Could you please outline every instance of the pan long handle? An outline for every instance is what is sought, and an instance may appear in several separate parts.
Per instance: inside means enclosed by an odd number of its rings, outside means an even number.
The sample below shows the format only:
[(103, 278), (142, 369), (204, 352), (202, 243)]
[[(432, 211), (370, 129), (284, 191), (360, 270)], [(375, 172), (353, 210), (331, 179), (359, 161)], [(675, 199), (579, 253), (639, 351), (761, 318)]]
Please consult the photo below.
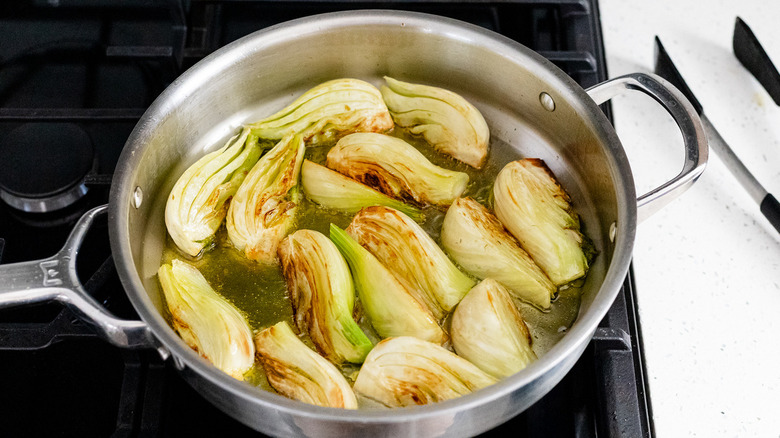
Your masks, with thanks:
[(62, 249), (55, 255), (46, 259), (12, 264), (0, 265), (0, 308), (4, 308), (40, 302), (58, 301), (70, 307), (82, 319), (93, 326), (100, 336), (115, 345), (125, 348), (156, 348), (156, 342), (147, 325), (143, 321), (124, 320), (116, 318), (88, 294), (76, 275), (76, 257), (85, 236), (96, 217), (107, 212), (107, 206), (103, 205), (95, 208), (84, 214), (77, 223)]
[(634, 73), (606, 81), (588, 89), (587, 92), (594, 101), (600, 105), (608, 100), (629, 90), (639, 91), (648, 95), (664, 107), (676, 122), (682, 134), (685, 151), (685, 160), (682, 171), (669, 181), (641, 196), (637, 200), (637, 214), (639, 223), (652, 215), (688, 189), (702, 173), (706, 165), (708, 154), (707, 140), (702, 123), (694, 108), (681, 92), (668, 82), (654, 74)]

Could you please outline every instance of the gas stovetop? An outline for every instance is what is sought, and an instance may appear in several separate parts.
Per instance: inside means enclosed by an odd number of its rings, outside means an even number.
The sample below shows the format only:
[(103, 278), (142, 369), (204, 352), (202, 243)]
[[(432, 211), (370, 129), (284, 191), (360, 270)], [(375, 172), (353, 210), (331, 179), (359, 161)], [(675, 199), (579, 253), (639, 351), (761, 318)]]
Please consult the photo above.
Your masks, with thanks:
[[(467, 21), (506, 35), (546, 56), (586, 88), (607, 78), (597, 0), (437, 1), (233, 1), (137, 0), (131, 1), (43, 0), (6, 2), (0, 9), (0, 146), (0, 263), (45, 259), (59, 250), (79, 217), (90, 208), (107, 203), (112, 173), (125, 141), (148, 105), (184, 70), (218, 48), (246, 34), (283, 21), (317, 13), (349, 9), (401, 9), (431, 13)], [(101, 340), (68, 309), (56, 303), (0, 310), (0, 436), (259, 436), (212, 406), (181, 379), (170, 362), (165, 362), (152, 350), (122, 350)], [(496, 436), (651, 437), (652, 427), (631, 273), (622, 290), (581, 359), (550, 393), (517, 417), (485, 435)], [(123, 291), (111, 258), (105, 216), (88, 234), (76, 266), (86, 290), (116, 316), (138, 319)]]

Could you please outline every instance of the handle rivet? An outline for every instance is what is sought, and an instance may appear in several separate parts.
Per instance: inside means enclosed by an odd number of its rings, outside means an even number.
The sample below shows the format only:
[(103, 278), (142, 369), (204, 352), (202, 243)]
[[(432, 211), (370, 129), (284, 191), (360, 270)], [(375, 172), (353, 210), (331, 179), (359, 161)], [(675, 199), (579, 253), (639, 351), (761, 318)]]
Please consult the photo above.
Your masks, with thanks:
[(166, 348), (161, 346), (162, 347), (158, 347), (157, 350), (158, 353), (162, 359), (163, 360), (167, 360), (171, 355), (171, 353)]
[(142, 203), (143, 199), (143, 193), (141, 188), (140, 187), (136, 187), (134, 191), (133, 198), (133, 203), (136, 209), (140, 207)]
[(176, 369), (180, 371), (184, 370), (185, 368), (185, 364), (183, 360), (177, 356), (173, 355), (172, 357), (173, 363)]
[(610, 224), (609, 235), (610, 241), (614, 243), (616, 236), (617, 232), (616, 223), (614, 222)]
[(547, 93), (543, 92), (539, 95), (539, 99), (541, 104), (547, 111), (551, 112), (555, 110), (555, 103), (552, 97)]

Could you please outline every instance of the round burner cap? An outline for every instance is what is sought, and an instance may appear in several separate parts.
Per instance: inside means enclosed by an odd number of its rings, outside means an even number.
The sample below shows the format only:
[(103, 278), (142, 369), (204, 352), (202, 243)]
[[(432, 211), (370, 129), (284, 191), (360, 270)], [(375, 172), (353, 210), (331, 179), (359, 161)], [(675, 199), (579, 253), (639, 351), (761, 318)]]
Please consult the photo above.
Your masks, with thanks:
[(8, 133), (0, 145), (0, 197), (13, 207), (24, 211), (37, 212), (53, 211), (70, 205), (82, 197), (87, 189), (84, 183), (85, 176), (92, 169), (94, 158), (94, 148), (90, 136), (80, 127), (71, 123), (47, 122), (31, 122), (20, 126)]

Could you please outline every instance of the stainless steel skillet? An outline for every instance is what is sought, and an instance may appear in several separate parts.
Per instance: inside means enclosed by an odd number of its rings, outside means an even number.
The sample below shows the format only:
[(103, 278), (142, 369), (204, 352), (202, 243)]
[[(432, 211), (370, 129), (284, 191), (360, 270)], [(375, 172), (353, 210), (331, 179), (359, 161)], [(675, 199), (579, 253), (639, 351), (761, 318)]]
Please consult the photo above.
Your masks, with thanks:
[[(384, 11), (330, 13), (284, 23), (248, 36), (215, 52), (182, 75), (148, 109), (127, 141), (115, 173), (108, 210), (112, 252), (123, 285), (142, 321), (122, 321), (108, 314), (85, 293), (75, 276), (75, 258), (80, 240), (94, 217), (106, 211), (105, 205), (86, 214), (62, 252), (47, 260), (0, 266), (0, 307), (57, 299), (73, 307), (110, 342), (128, 348), (152, 347), (175, 362), (185, 380), (216, 406), (247, 425), (269, 434), (289, 436), (470, 436), (499, 425), (537, 401), (563, 377), (583, 351), (620, 288), (629, 266), (637, 223), (685, 190), (702, 173), (707, 155), (706, 141), (696, 112), (678, 91), (656, 76), (637, 74), (626, 76), (583, 90), (562, 71), (534, 52), (497, 34), (462, 22), (424, 14)], [(167, 194), (180, 172), (206, 151), (218, 145), (241, 124), (276, 110), (305, 90), (326, 80), (349, 75), (379, 84), (383, 75), (441, 86), (462, 94), (482, 111), (490, 126), (493, 144), (507, 146), (506, 161), (523, 155), (543, 158), (575, 200), (575, 205), (600, 253), (588, 275), (578, 319), (561, 341), (531, 366), (493, 386), (459, 399), (427, 406), (389, 410), (346, 411), (306, 405), (257, 389), (221, 373), (185, 345), (163, 319), (161, 295), (156, 277), (165, 236), (162, 210)], [(677, 121), (684, 139), (686, 158), (680, 175), (637, 200), (630, 168), (618, 136), (597, 105), (627, 90), (643, 91), (664, 106)]]

